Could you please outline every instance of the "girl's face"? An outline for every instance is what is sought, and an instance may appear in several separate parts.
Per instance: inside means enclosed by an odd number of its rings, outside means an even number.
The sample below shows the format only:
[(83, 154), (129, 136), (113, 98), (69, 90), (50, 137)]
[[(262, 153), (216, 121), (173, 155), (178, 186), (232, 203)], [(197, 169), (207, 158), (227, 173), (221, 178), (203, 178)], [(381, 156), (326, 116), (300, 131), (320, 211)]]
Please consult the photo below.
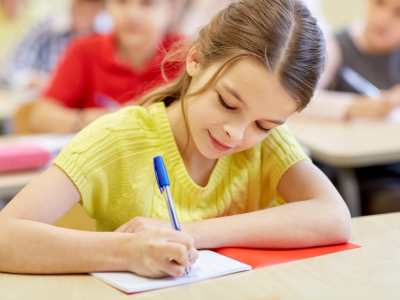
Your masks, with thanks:
[(91, 30), (93, 26), (93, 22), (97, 14), (101, 12), (104, 8), (104, 4), (100, 1), (80, 0), (74, 0), (72, 7), (72, 26), (74, 31), (78, 32), (82, 32)]
[(385, 53), (392, 52), (400, 46), (400, 0), (369, 0), (367, 12), (367, 24), (366, 33), (368, 41), (374, 48), (380, 52)]
[(166, 31), (171, 21), (171, 15), (172, 7), (171, 0), (107, 0), (106, 3), (107, 9), (112, 17), (114, 25), (114, 29), (118, 37), (124, 46), (135, 48), (141, 47), (148, 48), (149, 45), (154, 44), (162, 38)]
[[(281, 87), (276, 76), (268, 71), (266, 67), (251, 59), (245, 58), (237, 61), (228, 66), (210, 88), (200, 95), (187, 99), (187, 109), (188, 123), (191, 135), (196, 146), (202, 155), (210, 159), (216, 159), (229, 154), (243, 151), (253, 147), (263, 141), (275, 128), (284, 123), (289, 116), (298, 109), (296, 104)], [(194, 92), (198, 90), (208, 81), (219, 67), (214, 65), (195, 77), (196, 71), (188, 58), (187, 68), (189, 75), (194, 76), (194, 80), (189, 92)]]

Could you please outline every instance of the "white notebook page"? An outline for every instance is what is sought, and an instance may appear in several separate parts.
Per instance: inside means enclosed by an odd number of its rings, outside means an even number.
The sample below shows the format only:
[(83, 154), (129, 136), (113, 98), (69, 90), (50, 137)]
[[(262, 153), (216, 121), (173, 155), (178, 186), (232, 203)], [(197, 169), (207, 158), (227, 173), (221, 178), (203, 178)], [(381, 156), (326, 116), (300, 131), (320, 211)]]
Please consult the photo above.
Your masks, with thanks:
[(242, 263), (216, 253), (208, 250), (202, 250), (198, 252), (200, 256), (192, 268), (189, 278), (186, 274), (180, 278), (169, 277), (157, 279), (146, 278), (129, 272), (101, 272), (91, 273), (91, 275), (127, 293), (141, 292), (156, 289), (180, 285), (203, 280), (224, 275), (242, 271), (251, 270), (251, 266)]

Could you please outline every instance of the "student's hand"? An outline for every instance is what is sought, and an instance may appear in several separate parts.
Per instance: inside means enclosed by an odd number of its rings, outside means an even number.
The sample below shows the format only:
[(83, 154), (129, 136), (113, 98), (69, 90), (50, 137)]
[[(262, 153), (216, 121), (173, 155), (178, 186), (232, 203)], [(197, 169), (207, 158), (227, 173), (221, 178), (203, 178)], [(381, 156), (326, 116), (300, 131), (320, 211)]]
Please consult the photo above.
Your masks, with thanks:
[(41, 90), (45, 89), (48, 83), (48, 78), (44, 78), (43, 76), (36, 76), (29, 82), (28, 86), (28, 89), (37, 89)]
[(191, 267), (198, 257), (198, 251), (193, 247), (194, 243), (193, 238), (186, 233), (169, 229), (156, 229), (130, 234), (129, 242), (123, 251), (125, 257), (127, 262), (128, 270), (142, 276), (155, 278), (168, 276), (181, 277), (185, 272), (186, 267)]
[(351, 105), (348, 111), (348, 116), (351, 117), (381, 118), (386, 116), (395, 106), (394, 103), (398, 93), (398, 91), (382, 91), (381, 97), (378, 99), (371, 99), (363, 96), (359, 96), (357, 100)]
[(399, 84), (397, 85), (396, 85), (389, 90), (390, 91), (389, 96), (391, 102), (393, 107), (400, 107), (400, 84)]
[(171, 223), (168, 221), (154, 219), (142, 217), (136, 217), (121, 226), (117, 229), (114, 231), (116, 232), (131, 233), (135, 233), (152, 230), (159, 229), (171, 229)]
[(81, 116), (82, 120), (82, 124), (83, 128), (87, 126), (94, 121), (99, 118), (109, 113), (111, 113), (108, 109), (102, 108), (87, 108), (82, 110), (82, 114)]

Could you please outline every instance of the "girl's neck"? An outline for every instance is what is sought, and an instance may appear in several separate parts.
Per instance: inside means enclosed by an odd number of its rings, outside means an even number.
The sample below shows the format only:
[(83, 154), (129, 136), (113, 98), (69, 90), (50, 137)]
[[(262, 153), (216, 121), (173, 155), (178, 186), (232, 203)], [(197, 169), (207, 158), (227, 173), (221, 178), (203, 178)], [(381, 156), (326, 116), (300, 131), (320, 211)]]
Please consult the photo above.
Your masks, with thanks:
[(191, 178), (197, 185), (205, 187), (209, 180), (212, 172), (216, 164), (217, 160), (213, 159), (209, 159), (202, 155), (196, 146), (190, 134), (188, 134), (188, 129), (184, 117), (180, 101), (176, 101), (167, 108), (167, 112), (172, 131), (187, 172)]
[(156, 51), (156, 47), (152, 45), (145, 47), (133, 47), (129, 45), (125, 44), (117, 37), (117, 47), (118, 55), (134, 69), (139, 72), (144, 69), (145, 69), (149, 61), (152, 57)]

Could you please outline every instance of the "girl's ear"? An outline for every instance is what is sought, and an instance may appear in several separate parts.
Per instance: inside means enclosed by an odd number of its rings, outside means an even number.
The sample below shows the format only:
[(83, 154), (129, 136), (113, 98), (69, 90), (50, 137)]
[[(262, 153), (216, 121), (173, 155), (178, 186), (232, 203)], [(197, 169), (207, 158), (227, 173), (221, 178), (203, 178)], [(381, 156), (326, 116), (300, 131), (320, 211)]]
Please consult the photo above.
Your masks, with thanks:
[(196, 47), (195, 46), (191, 48), (187, 57), (186, 64), (186, 69), (189, 76), (194, 77), (198, 73), (199, 69), (198, 51)]

